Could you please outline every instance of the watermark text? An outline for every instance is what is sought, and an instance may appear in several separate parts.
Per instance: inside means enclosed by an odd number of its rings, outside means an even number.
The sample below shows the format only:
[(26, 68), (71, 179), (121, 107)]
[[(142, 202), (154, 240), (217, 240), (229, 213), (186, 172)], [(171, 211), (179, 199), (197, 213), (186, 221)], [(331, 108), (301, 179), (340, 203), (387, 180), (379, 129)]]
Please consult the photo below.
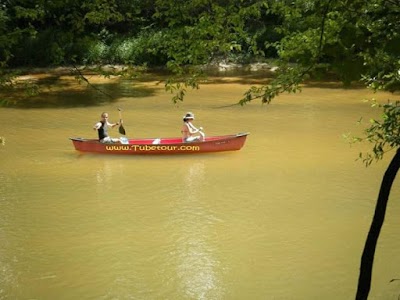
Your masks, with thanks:
[(173, 145), (106, 145), (105, 147), (107, 151), (126, 151), (143, 152), (162, 151), (166, 152), (175, 151), (200, 151), (200, 146), (190, 145), (179, 145), (181, 146)]

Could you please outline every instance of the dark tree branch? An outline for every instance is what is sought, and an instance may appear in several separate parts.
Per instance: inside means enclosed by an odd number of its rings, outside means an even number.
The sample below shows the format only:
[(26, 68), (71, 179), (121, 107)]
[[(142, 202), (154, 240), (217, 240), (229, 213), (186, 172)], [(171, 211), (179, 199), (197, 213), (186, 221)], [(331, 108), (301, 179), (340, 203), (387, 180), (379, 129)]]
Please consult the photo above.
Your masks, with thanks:
[(316, 58), (316, 62), (318, 61), (321, 55), (323, 46), (323, 40), (325, 29), (326, 20), (330, 7), (332, 0), (329, 0), (327, 4), (326, 5), (325, 10), (324, 10), (321, 22), (321, 27), (319, 43), (318, 48), (318, 52)]
[(362, 256), (361, 261), (356, 300), (367, 300), (371, 286), (372, 270), (377, 242), (384, 222), (388, 200), (389, 198), (391, 188), (400, 167), (400, 148), (398, 148), (384, 175), (381, 185), (379, 195), (377, 201), (373, 218), (365, 244)]

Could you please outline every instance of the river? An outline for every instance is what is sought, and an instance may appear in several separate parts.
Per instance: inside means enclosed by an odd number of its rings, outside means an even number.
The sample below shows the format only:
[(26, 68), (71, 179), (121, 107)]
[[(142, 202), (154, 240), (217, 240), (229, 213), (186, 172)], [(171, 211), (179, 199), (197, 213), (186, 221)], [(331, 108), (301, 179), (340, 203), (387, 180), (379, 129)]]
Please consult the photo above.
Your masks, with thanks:
[[(281, 96), (266, 106), (256, 102), (241, 107), (233, 105), (255, 81), (244, 76), (215, 78), (194, 91), (188, 91), (184, 102), (175, 106), (157, 77), (132, 82), (90, 77), (91, 82), (112, 96), (112, 102), (103, 94), (75, 81), (71, 76), (63, 75), (49, 82), (41, 96), (34, 98), (37, 105), (27, 102), (27, 108), (0, 108), (0, 136), (6, 137), (6, 144), (0, 148), (0, 299), (325, 299), (354, 299), (357, 284), (360, 258), (373, 213), (381, 179), (392, 154), (388, 153), (385, 159), (366, 168), (357, 158), (359, 152), (368, 150), (371, 146), (364, 144), (350, 146), (342, 135), (349, 132), (359, 134), (364, 126), (356, 126), (361, 116), (367, 125), (369, 117), (379, 117), (379, 112), (361, 100), (375, 98), (382, 102), (391, 97), (387, 93), (374, 94), (362, 88), (348, 89), (329, 83), (306, 86), (301, 93)], [(195, 112), (194, 124), (203, 127), (207, 135), (219, 135), (242, 132), (251, 132), (244, 147), (239, 151), (224, 153), (138, 157), (85, 154), (75, 152), (69, 137), (97, 137), (92, 127), (103, 111), (108, 111), (111, 121), (118, 121), (118, 107), (122, 110), (127, 137), (156, 137), (179, 136), (183, 115), (188, 111)], [(400, 294), (400, 281), (389, 282), (400, 277), (400, 225), (399, 180), (395, 181), (376, 255), (370, 299), (396, 299)], [(46, 74), (36, 74), (31, 80), (46, 79)], [(115, 128), (110, 134), (119, 136)]]

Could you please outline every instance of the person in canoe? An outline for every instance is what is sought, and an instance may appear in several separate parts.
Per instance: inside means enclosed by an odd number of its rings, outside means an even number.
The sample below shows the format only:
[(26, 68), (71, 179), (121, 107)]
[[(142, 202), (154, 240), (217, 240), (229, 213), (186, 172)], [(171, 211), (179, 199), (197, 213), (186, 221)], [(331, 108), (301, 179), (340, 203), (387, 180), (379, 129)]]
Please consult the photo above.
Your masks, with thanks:
[(119, 125), (119, 122), (115, 123), (111, 123), (108, 121), (108, 117), (109, 117), (107, 112), (103, 112), (101, 115), (101, 120), (96, 123), (93, 127), (94, 130), (97, 130), (98, 134), (99, 140), (102, 143), (116, 143), (121, 142), (119, 138), (111, 138), (108, 133), (108, 128), (114, 128), (114, 127)]
[[(184, 142), (203, 141), (205, 140), (205, 135), (202, 130), (204, 129), (201, 127), (197, 128), (191, 123), (194, 119), (194, 115), (192, 112), (188, 112), (183, 118), (183, 125), (181, 130), (182, 136)], [(194, 134), (199, 133), (199, 136)]]

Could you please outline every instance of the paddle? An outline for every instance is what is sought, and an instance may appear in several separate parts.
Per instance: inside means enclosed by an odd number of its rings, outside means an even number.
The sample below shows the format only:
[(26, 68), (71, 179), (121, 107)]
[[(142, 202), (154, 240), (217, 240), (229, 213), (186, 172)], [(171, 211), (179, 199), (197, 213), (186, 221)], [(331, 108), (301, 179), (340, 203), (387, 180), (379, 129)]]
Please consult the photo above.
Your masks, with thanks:
[(121, 108), (118, 108), (120, 118), (119, 133), (123, 135), (127, 134), (126, 133), (124, 128), (122, 124), (123, 120), (122, 122), (122, 112)]

